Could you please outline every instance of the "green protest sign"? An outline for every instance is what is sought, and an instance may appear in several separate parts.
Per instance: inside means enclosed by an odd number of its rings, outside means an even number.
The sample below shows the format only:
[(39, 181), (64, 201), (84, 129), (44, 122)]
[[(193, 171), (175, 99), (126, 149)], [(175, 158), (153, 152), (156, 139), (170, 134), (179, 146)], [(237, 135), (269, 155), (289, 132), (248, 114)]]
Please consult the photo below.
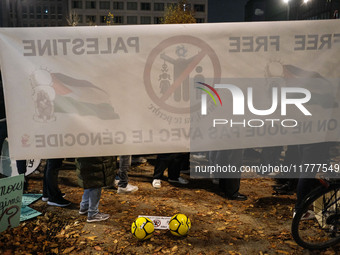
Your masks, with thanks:
[(23, 190), (24, 182), (24, 175), (15, 176), (1, 179), (0, 180), (0, 232), (2, 232), (9, 228), (17, 227), (20, 222), (20, 215), (22, 199)]

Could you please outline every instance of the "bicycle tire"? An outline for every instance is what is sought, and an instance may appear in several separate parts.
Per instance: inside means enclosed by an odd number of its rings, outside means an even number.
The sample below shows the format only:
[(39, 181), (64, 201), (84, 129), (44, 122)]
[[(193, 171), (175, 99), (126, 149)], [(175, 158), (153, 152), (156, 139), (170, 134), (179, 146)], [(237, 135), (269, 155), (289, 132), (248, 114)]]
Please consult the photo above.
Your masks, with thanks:
[[(307, 199), (304, 200), (304, 205), (301, 209), (297, 211), (293, 219), (291, 229), (293, 237), (297, 244), (304, 248), (312, 250), (328, 248), (340, 242), (340, 189), (340, 184), (331, 184), (329, 188), (319, 187), (310, 193)], [(302, 220), (303, 214), (312, 208), (316, 216), (314, 219), (306, 220)], [(323, 204), (319, 202), (323, 200)]]

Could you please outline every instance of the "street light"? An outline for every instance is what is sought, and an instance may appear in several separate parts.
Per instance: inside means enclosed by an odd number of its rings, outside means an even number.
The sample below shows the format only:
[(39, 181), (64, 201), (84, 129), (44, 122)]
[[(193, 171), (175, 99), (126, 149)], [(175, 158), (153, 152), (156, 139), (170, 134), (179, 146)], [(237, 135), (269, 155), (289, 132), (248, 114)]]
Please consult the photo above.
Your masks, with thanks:
[[(283, 0), (284, 3), (287, 4), (287, 20), (290, 20), (290, 0)], [(303, 0), (303, 3), (301, 3), (301, 7), (302, 5), (303, 4), (307, 5), (307, 3), (311, 0)]]
[(290, 12), (290, 3), (289, 5), (290, 0), (283, 0), (283, 2), (287, 4), (287, 20), (289, 20)]

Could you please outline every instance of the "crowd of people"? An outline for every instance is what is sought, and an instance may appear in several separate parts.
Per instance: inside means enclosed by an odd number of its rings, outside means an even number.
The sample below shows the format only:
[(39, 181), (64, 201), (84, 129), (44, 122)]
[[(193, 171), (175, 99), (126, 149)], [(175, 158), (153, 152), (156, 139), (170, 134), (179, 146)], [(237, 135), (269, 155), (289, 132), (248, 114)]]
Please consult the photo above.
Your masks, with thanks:
[[(79, 186), (84, 189), (81, 202), (80, 203), (79, 214), (83, 215), (87, 214), (87, 222), (94, 222), (106, 220), (110, 217), (108, 214), (100, 212), (99, 207), (100, 199), (103, 188), (116, 188), (118, 194), (128, 194), (138, 191), (138, 187), (129, 183), (128, 173), (131, 168), (132, 155), (121, 155), (119, 156), (91, 157), (75, 158), (76, 170)], [(187, 185), (190, 181), (181, 176), (181, 171), (189, 169), (190, 153), (167, 153), (156, 155), (153, 177), (151, 184), (155, 189), (160, 189), (163, 180), (181, 185)], [(42, 200), (51, 206), (65, 207), (71, 205), (71, 202), (64, 198), (66, 194), (60, 191), (58, 184), (58, 173), (62, 166), (63, 159), (48, 159), (44, 168), (43, 187), (43, 193)], [(319, 144), (299, 145), (296, 146), (296, 159), (299, 159), (301, 164), (308, 162), (310, 164), (314, 163), (318, 164), (321, 162), (327, 164), (329, 163), (329, 155), (330, 143), (317, 143)], [(236, 150), (226, 150), (205, 152), (204, 156), (210, 164), (228, 165), (230, 164), (239, 167), (243, 164), (244, 149), (238, 149)], [(247, 196), (239, 192), (240, 187), (241, 173), (237, 173), (229, 178), (219, 178), (218, 181), (219, 188), (225, 198), (231, 200), (243, 201), (247, 200)], [(297, 201), (295, 206), (295, 210), (300, 209), (303, 200), (308, 194), (318, 183), (315, 178), (311, 178), (311, 173), (300, 174), (300, 178), (294, 179), (297, 183), (295, 189), (297, 196)], [(312, 217), (311, 212), (306, 212), (305, 219)], [(261, 159), (267, 152), (262, 149)], [(163, 174), (168, 171), (167, 177)], [(275, 160), (274, 156), (271, 160)]]

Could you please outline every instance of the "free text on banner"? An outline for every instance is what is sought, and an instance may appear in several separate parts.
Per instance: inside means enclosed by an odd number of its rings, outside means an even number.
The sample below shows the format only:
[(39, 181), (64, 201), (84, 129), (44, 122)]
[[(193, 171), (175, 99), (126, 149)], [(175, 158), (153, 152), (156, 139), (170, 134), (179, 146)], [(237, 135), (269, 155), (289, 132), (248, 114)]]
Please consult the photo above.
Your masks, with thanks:
[(4, 87), (11, 156), (16, 159), (121, 155), (227, 149), (281, 145), (339, 140), (339, 108), (340, 40), (339, 20), (277, 22), (118, 26), (35, 28), (0, 28), (0, 61)]

